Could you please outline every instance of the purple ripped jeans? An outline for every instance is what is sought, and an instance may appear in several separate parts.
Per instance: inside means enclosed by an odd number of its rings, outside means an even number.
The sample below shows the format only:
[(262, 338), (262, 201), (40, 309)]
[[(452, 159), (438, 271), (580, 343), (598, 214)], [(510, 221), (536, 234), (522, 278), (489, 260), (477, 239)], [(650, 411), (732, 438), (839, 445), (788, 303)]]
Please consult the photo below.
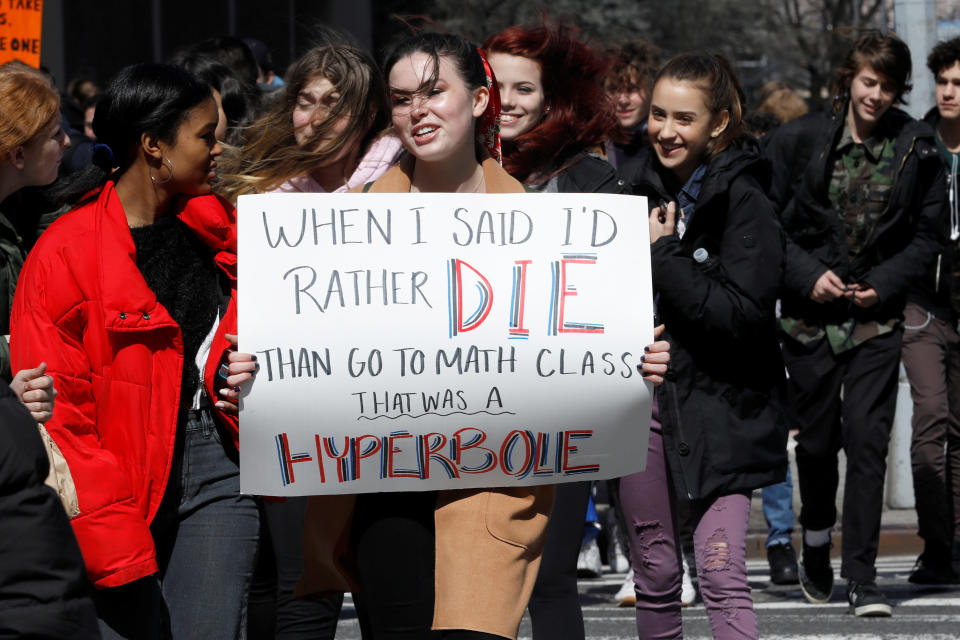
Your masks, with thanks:
[[(651, 428), (646, 471), (620, 478), (620, 497), (629, 535), (637, 601), (636, 612), (638, 635), (641, 640), (682, 639), (681, 590), (682, 570), (674, 501), (674, 491), (665, 459), (660, 425), (655, 416)], [(747, 578), (745, 556), (750, 504), (750, 494), (735, 493), (710, 500), (692, 502), (691, 507), (694, 526), (694, 541), (701, 593), (706, 606), (714, 638), (718, 640), (758, 639), (758, 628)]]

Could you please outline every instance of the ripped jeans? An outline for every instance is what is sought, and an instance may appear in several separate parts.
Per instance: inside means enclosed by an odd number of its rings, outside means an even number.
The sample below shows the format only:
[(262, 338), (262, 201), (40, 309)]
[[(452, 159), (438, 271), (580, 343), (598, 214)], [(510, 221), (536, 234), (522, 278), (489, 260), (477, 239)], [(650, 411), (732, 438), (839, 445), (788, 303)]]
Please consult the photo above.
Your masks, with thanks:
[[(672, 640), (682, 638), (681, 591), (682, 572), (678, 532), (676, 524), (674, 489), (664, 456), (662, 433), (655, 421), (650, 436), (646, 471), (620, 478), (620, 496), (628, 530), (637, 599), (636, 614), (638, 633), (640, 640)], [(707, 501), (692, 501), (691, 506), (697, 567), (701, 592), (708, 614), (714, 638), (718, 640), (758, 639), (758, 629), (747, 577), (745, 556), (750, 504), (750, 494), (735, 493)]]

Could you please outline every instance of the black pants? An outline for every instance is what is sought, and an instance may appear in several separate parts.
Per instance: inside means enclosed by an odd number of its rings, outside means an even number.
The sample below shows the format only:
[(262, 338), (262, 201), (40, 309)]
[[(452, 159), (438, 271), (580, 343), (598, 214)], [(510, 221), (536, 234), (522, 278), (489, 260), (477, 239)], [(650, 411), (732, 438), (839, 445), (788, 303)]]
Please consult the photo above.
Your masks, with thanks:
[(591, 481), (557, 484), (554, 505), (548, 522), (544, 549), (538, 574), (528, 607), (531, 619), (534, 640), (582, 640), (585, 636), (584, 625), (577, 586), (577, 562), (584, 532), (586, 512), (591, 488)]
[(261, 533), (258, 562), (251, 589), (248, 611), (248, 637), (252, 640), (334, 640), (344, 594), (337, 594), (318, 601), (297, 600), (292, 593), (303, 570), (302, 544), (304, 519), (307, 501), (307, 497), (289, 497), (282, 501), (261, 502)]
[[(357, 610), (365, 640), (502, 640), (500, 636), (472, 631), (431, 631), (434, 602), (434, 572), (435, 550), (434, 515), (437, 498), (436, 492), (401, 492), (396, 493), (362, 494), (357, 497), (351, 532), (351, 542), (356, 553), (358, 574), (363, 588), (357, 599)], [(491, 585), (476, 584), (477, 589), (491, 589)], [(472, 576), (462, 576), (462, 580), (470, 580)]]
[(876, 575), (874, 566), (877, 553), (888, 444), (895, 409), (902, 329), (873, 338), (853, 349), (836, 356), (825, 339), (810, 348), (788, 338), (784, 341), (784, 358), (789, 374), (790, 400), (798, 429), (796, 455), (802, 507), (799, 520), (805, 529), (827, 529), (836, 523), (836, 493), (838, 486), (838, 452), (843, 447), (847, 461), (842, 520), (842, 577), (859, 581), (873, 581)]

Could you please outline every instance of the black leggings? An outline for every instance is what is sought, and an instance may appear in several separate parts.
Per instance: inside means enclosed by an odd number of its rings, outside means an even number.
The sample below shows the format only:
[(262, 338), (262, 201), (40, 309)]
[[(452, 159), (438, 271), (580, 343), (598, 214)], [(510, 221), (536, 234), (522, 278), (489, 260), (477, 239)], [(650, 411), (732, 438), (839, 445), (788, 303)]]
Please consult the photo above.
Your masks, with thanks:
[(584, 533), (586, 514), (591, 488), (591, 481), (557, 484), (554, 504), (547, 527), (545, 544), (539, 571), (528, 607), (531, 619), (534, 640), (584, 640), (585, 632), (577, 585), (577, 562)]
[[(436, 492), (401, 492), (396, 493), (362, 494), (357, 497), (351, 533), (351, 541), (356, 553), (358, 574), (364, 589), (355, 598), (364, 640), (502, 640), (501, 636), (466, 630), (431, 631), (434, 600), (434, 564), (435, 552), (434, 513), (437, 497)], [(463, 580), (471, 580), (470, 576), (463, 576)], [(477, 585), (477, 589), (489, 586)]]

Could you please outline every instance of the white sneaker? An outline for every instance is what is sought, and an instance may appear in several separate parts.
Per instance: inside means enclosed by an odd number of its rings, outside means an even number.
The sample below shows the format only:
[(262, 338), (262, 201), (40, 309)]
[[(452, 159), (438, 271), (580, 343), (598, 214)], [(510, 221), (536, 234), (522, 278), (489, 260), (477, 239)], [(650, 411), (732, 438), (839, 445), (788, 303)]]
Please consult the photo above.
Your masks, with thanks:
[(577, 568), (577, 578), (599, 578), (602, 574), (602, 565), (599, 548), (595, 538), (582, 547), (578, 557)]
[(636, 597), (634, 581), (634, 573), (632, 567), (627, 574), (625, 580), (615, 596), (615, 601), (618, 607), (631, 607), (636, 605)]
[(693, 605), (697, 599), (697, 591), (691, 579), (689, 564), (684, 556), (682, 562), (683, 569), (681, 595), (681, 604), (685, 607)]

